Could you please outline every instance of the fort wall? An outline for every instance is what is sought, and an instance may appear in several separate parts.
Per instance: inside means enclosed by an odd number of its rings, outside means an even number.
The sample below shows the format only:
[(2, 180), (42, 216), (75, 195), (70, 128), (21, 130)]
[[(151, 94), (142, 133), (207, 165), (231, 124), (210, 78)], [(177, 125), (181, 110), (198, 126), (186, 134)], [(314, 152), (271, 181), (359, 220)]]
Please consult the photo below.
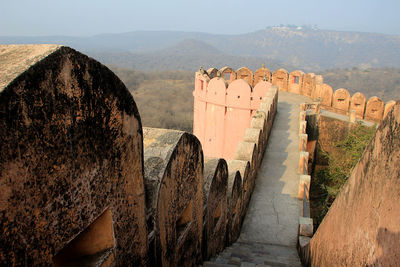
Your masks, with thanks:
[[(107, 68), (96, 61), (68, 47), (47, 45), (27, 45), (23, 46), (0, 46), (0, 144), (0, 222), (3, 232), (0, 242), (0, 265), (53, 265), (101, 263), (118, 266), (135, 265), (140, 266), (197, 265), (220, 251), (238, 238), (277, 110), (278, 90), (298, 92), (313, 98), (316, 103), (300, 105), (299, 152), (298, 172), (300, 181), (298, 197), (304, 200), (303, 215), (299, 219), (299, 245), (301, 254), (318, 266), (336, 262), (340, 265), (394, 265), (400, 245), (398, 239), (400, 213), (392, 208), (398, 197), (399, 158), (400, 102), (389, 101), (386, 105), (378, 98), (374, 97), (366, 101), (362, 94), (351, 95), (344, 89), (334, 91), (319, 75), (297, 71), (290, 74), (282, 68), (272, 74), (264, 67), (253, 73), (245, 67), (235, 71), (231, 68), (200, 70), (195, 77), (194, 134), (165, 129), (142, 128), (140, 116), (132, 96), (120, 80)], [(316, 144), (308, 127), (312, 122), (310, 114), (318, 114), (321, 108), (348, 115), (353, 110), (357, 117), (376, 122), (382, 122), (375, 137), (364, 153), (345, 186), (313, 238), (308, 206), (310, 149)], [(202, 154), (211, 151), (207, 158)]]
[[(96, 61), (68, 47), (56, 46), (29, 45), (25, 46), (0, 46), (0, 72), (2, 76), (0, 91), (0, 124), (1, 128), (0, 173), (0, 221), (3, 232), (0, 242), (0, 265), (31, 265), (100, 264), (120, 266), (198, 265), (237, 239), (244, 218), (277, 109), (278, 90), (265, 81), (259, 82), (254, 90), (246, 92), (247, 123), (232, 159), (226, 160), (217, 157), (204, 159), (200, 141), (192, 134), (174, 130), (142, 128), (139, 114), (132, 96), (120, 80), (108, 69)], [(224, 98), (243, 96), (235, 86), (245, 83), (251, 89), (246, 81), (232, 79), (230, 87), (219, 76), (203, 81), (217, 84), (212, 92), (223, 93)], [(253, 96), (258, 96), (259, 108), (252, 110), (255, 106)], [(227, 104), (234, 106), (236, 102), (225, 100)]]
[(235, 72), (232, 68), (224, 67), (219, 71), (214, 68), (209, 70), (217, 76), (201, 70), (195, 74), (194, 106), (194, 113), (193, 132), (199, 139), (202, 144), (204, 155), (212, 157), (219, 157), (233, 160), (237, 145), (244, 137), (246, 128), (250, 127), (251, 118), (255, 115), (256, 112), (271, 86), (271, 83), (267, 82), (267, 73), (266, 69), (261, 69), (257, 71), (258, 75), (265, 75), (264, 80), (258, 80), (257, 84), (253, 87), (255, 81), (253, 73), (247, 68), (240, 68)]
[(399, 200), (399, 186), (398, 179), (400, 172), (398, 161), (400, 154), (398, 148), (400, 144), (399, 134), (400, 126), (400, 102), (397, 102), (381, 123), (376, 133), (357, 164), (353, 170), (351, 175), (339, 194), (316, 232), (311, 240), (309, 250), (310, 263), (314, 266), (336, 265), (341, 266), (393, 266), (397, 265), (398, 252), (400, 248), (399, 237), (400, 214), (398, 210), (393, 208)]

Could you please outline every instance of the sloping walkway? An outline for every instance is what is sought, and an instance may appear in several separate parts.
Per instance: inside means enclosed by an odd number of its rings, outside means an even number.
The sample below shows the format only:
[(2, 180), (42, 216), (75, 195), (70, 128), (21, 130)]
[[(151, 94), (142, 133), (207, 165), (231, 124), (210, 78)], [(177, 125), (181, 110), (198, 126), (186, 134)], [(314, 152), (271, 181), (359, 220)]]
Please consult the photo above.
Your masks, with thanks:
[(238, 241), (231, 246), (226, 248), (213, 262), (205, 262), (203, 266), (257, 266), (294, 266), (301, 266), (296, 247), (299, 215), (301, 215), (302, 202), (296, 198), (298, 192), (299, 178), (297, 171), (299, 156), (298, 146), (299, 142), (298, 134), (299, 128), (299, 103), (310, 102), (309, 98), (303, 96), (279, 91), (279, 97), (278, 110), (265, 153), (258, 175), (255, 186)]

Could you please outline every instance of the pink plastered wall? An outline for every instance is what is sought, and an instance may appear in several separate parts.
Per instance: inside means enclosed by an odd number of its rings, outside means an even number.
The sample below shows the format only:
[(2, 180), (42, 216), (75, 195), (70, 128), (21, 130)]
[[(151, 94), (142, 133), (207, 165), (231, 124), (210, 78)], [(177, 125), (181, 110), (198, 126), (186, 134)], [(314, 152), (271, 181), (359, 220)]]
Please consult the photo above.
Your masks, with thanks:
[(271, 83), (264, 81), (258, 82), (253, 89), (248, 82), (242, 79), (230, 80), (230, 84), (221, 77), (216, 77), (209, 80), (207, 76), (196, 72), (195, 80), (194, 103), (194, 115), (193, 132), (202, 144), (204, 155), (212, 157), (219, 157), (233, 160), (238, 143), (243, 140), (246, 128), (250, 127), (251, 118), (259, 107), (268, 90), (271, 86)]

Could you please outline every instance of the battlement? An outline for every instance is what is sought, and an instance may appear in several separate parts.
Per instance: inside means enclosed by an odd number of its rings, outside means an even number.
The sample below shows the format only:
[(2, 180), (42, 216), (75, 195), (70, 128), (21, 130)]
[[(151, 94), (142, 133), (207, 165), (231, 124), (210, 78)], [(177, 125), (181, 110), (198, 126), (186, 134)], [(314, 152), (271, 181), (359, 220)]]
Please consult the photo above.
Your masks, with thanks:
[(395, 103), (394, 99), (385, 103), (378, 97), (374, 96), (367, 100), (363, 93), (357, 92), (351, 96), (347, 89), (341, 88), (333, 90), (331, 86), (323, 82), (323, 76), (312, 73), (305, 73), (300, 70), (296, 70), (289, 73), (287, 70), (281, 68), (272, 72), (264, 66), (254, 72), (244, 66), (236, 71), (229, 67), (225, 67), (218, 71), (216, 68), (211, 68), (206, 71), (203, 70), (196, 73), (195, 93), (199, 96), (205, 96), (205, 92), (201, 93), (201, 87), (206, 88), (211, 79), (218, 77), (222, 78), (227, 88), (233, 81), (242, 79), (246, 81), (251, 89), (261, 81), (265, 81), (277, 86), (280, 91), (285, 91), (310, 97), (312, 100), (321, 102), (321, 108), (341, 114), (348, 115), (354, 111), (357, 119), (379, 123), (388, 113)]
[[(193, 133), (198, 137), (202, 144), (205, 156), (220, 157), (228, 159), (233, 159), (236, 151), (237, 145), (244, 137), (245, 129), (250, 127), (251, 118), (255, 115), (257, 110), (271, 88), (271, 83), (264, 80), (258, 79), (254, 87), (252, 86), (255, 82), (253, 73), (247, 68), (244, 67), (235, 72), (232, 68), (226, 67), (219, 71), (213, 67), (206, 72), (202, 69), (195, 74), (194, 107)], [(267, 69), (260, 69), (257, 73), (264, 73)]]

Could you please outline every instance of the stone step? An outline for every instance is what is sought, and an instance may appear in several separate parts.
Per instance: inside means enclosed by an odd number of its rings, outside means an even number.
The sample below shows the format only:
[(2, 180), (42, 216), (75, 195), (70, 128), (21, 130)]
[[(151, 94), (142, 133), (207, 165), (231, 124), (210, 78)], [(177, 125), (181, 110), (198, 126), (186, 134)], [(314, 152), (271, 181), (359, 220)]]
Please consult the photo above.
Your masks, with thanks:
[(297, 251), (294, 247), (290, 247), (277, 245), (257, 243), (255, 242), (237, 242), (228, 247), (213, 260), (211, 261), (217, 264), (225, 264), (237, 266), (264, 266), (262, 265), (271, 266), (302, 266), (298, 256)]
[(205, 261), (202, 266), (205, 267), (236, 267), (237, 265), (226, 264), (214, 262), (212, 261)]

